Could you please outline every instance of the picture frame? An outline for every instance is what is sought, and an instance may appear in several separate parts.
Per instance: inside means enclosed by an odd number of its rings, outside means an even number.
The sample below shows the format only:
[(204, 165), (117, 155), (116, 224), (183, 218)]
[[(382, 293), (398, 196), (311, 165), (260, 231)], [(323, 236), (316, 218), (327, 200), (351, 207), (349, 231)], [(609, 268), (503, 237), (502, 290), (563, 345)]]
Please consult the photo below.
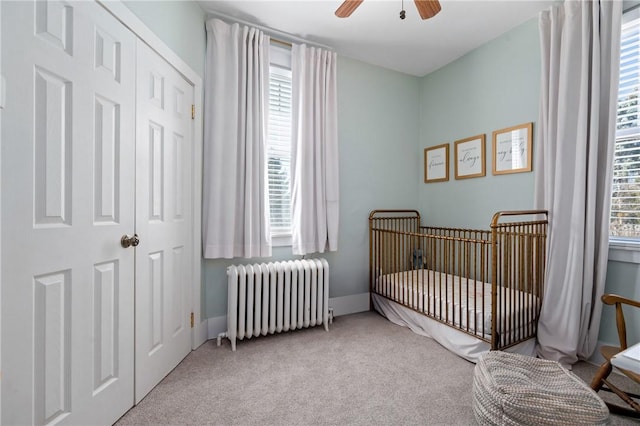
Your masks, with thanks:
[(447, 143), (423, 149), (424, 151), (424, 183), (430, 183), (449, 181), (449, 144)]
[(482, 134), (471, 137), (455, 141), (454, 144), (454, 163), (455, 179), (465, 179), (478, 177), (482, 177), (486, 175), (486, 156), (485, 152), (486, 142), (486, 135)]
[(527, 172), (532, 171), (532, 137), (533, 123), (530, 122), (494, 131), (493, 136), (493, 175)]

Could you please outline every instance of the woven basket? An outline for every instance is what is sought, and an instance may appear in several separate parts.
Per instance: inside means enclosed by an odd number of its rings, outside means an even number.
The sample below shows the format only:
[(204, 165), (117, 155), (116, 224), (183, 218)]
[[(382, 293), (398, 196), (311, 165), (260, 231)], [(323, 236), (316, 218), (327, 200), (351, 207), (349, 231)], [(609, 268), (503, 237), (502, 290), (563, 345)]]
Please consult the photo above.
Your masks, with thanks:
[(473, 408), (475, 417), (479, 424), (488, 425), (602, 425), (609, 423), (609, 410), (601, 398), (579, 378), (555, 362), (522, 355), (498, 351), (491, 351), (480, 358), (475, 367), (473, 385)]

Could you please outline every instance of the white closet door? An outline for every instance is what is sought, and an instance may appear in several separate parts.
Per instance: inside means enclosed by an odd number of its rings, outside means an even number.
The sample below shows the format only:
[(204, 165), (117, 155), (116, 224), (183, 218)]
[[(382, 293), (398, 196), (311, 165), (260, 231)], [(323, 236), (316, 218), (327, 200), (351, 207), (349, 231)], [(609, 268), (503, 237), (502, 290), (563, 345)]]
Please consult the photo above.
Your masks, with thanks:
[(2, 424), (110, 424), (133, 405), (134, 349), (133, 344), (134, 250), (121, 248), (120, 237), (134, 232), (135, 37), (100, 6), (92, 2), (40, 1), (36, 2), (2, 2), (2, 62), (7, 90), (2, 132), (2, 366)]
[(175, 69), (142, 42), (138, 40), (137, 97), (136, 192), (136, 231), (140, 236), (140, 244), (136, 249), (136, 404), (190, 352), (190, 314), (193, 246), (192, 189), (193, 124), (191, 113), (195, 90)]

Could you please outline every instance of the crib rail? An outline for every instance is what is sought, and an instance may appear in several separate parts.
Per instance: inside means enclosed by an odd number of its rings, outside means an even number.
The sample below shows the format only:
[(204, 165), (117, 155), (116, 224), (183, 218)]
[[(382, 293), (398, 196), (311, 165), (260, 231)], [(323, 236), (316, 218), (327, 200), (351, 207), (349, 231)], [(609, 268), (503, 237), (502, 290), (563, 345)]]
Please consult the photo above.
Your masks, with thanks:
[[(493, 216), (491, 224), (492, 242), (492, 342), (500, 341), (500, 348), (512, 346), (525, 339), (536, 335), (538, 319), (544, 293), (544, 279), (546, 260), (546, 239), (548, 223), (548, 212), (539, 210), (529, 210), (525, 211), (508, 211), (498, 212)], [(514, 330), (518, 332), (498, 336), (498, 330)], [(499, 292), (500, 288), (514, 289), (520, 292)], [(525, 304), (531, 309), (517, 309)], [(513, 312), (518, 314), (509, 316), (503, 313)]]
[(371, 294), (377, 294), (491, 344), (492, 349), (503, 349), (535, 336), (543, 292), (547, 221), (545, 211), (499, 212), (494, 217), (489, 230), (482, 230), (421, 226), (419, 213), (414, 210), (385, 210), (372, 212), (370, 216), (370, 280)]
[[(378, 230), (387, 230), (391, 234), (407, 233), (418, 234), (420, 227), (420, 213), (416, 210), (375, 210), (370, 213), (369, 221), (370, 261), (370, 277), (373, 277), (377, 268), (384, 262), (386, 270), (395, 272), (406, 269), (407, 265), (404, 261), (404, 256), (407, 255), (408, 246), (400, 246), (400, 242), (393, 238), (386, 237)], [(382, 254), (393, 254), (383, 260)], [(405, 239), (404, 244), (410, 244)], [(370, 310), (372, 306), (370, 302)]]

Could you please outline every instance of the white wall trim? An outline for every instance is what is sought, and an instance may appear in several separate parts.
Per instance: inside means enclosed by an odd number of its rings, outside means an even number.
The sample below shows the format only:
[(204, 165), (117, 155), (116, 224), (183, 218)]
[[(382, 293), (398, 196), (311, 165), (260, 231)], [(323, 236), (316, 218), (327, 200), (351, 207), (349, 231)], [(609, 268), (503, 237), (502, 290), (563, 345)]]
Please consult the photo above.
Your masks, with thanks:
[(227, 315), (223, 316), (215, 317), (207, 319), (208, 325), (207, 323), (208, 335), (208, 339), (216, 339), (219, 334), (227, 331)]
[[(1, 39), (1, 25), (0, 27), (0, 77), (2, 81), (0, 81), (1, 88), (0, 101), (2, 103), (0, 111), (0, 146), (2, 146), (2, 110), (5, 106), (5, 90), (4, 79), (2, 76), (2, 55), (1, 48), (2, 44)], [(0, 375), (2, 371), (2, 362), (1, 358), (2, 348), (2, 340), (1, 336), (2, 322), (2, 317), (1, 306), (0, 309)], [(0, 294), (2, 294), (2, 248), (1, 250), (2, 245), (0, 243)], [(0, 392), (0, 420), (2, 417), (2, 402), (1, 389)], [(2, 234), (2, 223), (1, 212), (0, 215), (0, 237)], [(0, 1), (0, 24), (2, 21), (2, 5)], [(0, 179), (0, 188), (2, 188), (1, 177)], [(1, 198), (0, 196), (0, 213), (1, 211)], [(1, 164), (1, 154), (0, 156), (0, 166)], [(0, 177), (1, 175), (1, 165), (0, 167)]]
[(203, 89), (202, 78), (183, 60), (174, 52), (127, 7), (119, 0), (95, 0), (139, 38), (177, 70), (194, 88), (194, 101), (196, 113), (193, 122), (193, 129), (194, 145), (192, 162), (193, 168), (192, 178), (193, 220), (193, 249), (194, 258), (192, 269), (193, 281), (191, 291), (191, 310), (194, 314), (194, 326), (191, 333), (191, 345), (193, 350), (206, 341), (207, 332), (206, 325), (202, 318), (201, 305), (202, 278), (201, 213), (202, 159), (203, 131), (202, 103)]
[[(344, 315), (367, 311), (369, 310), (369, 305), (370, 297), (369, 292), (333, 298), (329, 298), (329, 305), (334, 311), (334, 317)], [(224, 316), (212, 317), (207, 320), (208, 339), (216, 339), (219, 334), (227, 331), (227, 318), (225, 314)]]
[[(605, 360), (600, 351), (601, 346), (605, 345), (608, 346), (617, 346), (617, 344), (607, 343), (609, 342), (604, 342), (599, 340), (597, 344), (596, 349), (592, 355), (589, 359), (585, 360), (585, 362), (589, 363), (599, 368)], [(621, 376), (625, 376), (615, 368), (611, 372)]]
[(332, 298), (329, 299), (329, 306), (334, 309), (334, 317), (338, 316), (351, 314), (360, 312), (369, 311), (370, 305), (370, 292)]
[(200, 76), (180, 57), (169, 47), (130, 10), (126, 5), (119, 0), (95, 0), (108, 11), (126, 27), (135, 34), (151, 48), (168, 62), (189, 81), (194, 84), (197, 82), (202, 83)]
[[(602, 364), (605, 360), (601, 353), (600, 348), (603, 346), (618, 346), (614, 343), (604, 342), (599, 340), (597, 343), (596, 349), (590, 358), (585, 361), (589, 363), (598, 367)], [(613, 372), (622, 375), (622, 374), (614, 368)]]
[(192, 175), (192, 192), (193, 244), (192, 248), (193, 256), (193, 261), (192, 304), (191, 308), (195, 316), (194, 328), (192, 330), (192, 349), (195, 349), (206, 341), (207, 330), (204, 323), (203, 313), (201, 307), (201, 297), (203, 284), (202, 271), (202, 251), (201, 222), (202, 200), (203, 138), (203, 94), (202, 81), (198, 78), (194, 83), (193, 87), (194, 93), (195, 115), (193, 122), (193, 128), (194, 146), (192, 152), (192, 162), (193, 168)]
[(598, 341), (597, 344), (596, 348), (594, 352), (589, 359), (585, 360), (587, 362), (594, 365), (599, 366), (604, 362), (604, 358), (601, 354), (600, 350), (601, 346), (606, 345), (611, 346), (611, 344), (602, 341)]
[(636, 241), (630, 242), (610, 241), (608, 253), (608, 260), (613, 261), (640, 264), (640, 244)]

